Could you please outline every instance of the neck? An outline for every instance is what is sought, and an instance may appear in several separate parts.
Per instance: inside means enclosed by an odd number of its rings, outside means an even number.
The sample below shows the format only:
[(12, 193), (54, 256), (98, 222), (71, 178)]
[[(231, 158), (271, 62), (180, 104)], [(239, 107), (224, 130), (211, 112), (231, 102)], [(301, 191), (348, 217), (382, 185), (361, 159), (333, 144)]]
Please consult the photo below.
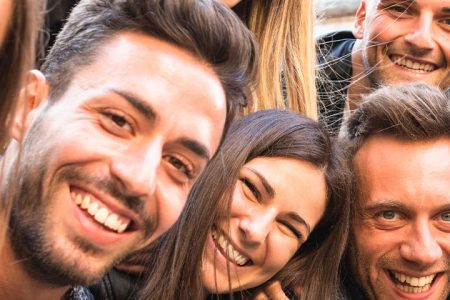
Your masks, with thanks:
[(363, 96), (370, 92), (371, 88), (370, 83), (365, 73), (365, 69), (363, 64), (362, 47), (362, 40), (357, 39), (352, 50), (352, 77), (350, 85), (348, 89), (347, 99), (348, 103), (348, 107), (352, 110), (356, 109), (359, 105)]

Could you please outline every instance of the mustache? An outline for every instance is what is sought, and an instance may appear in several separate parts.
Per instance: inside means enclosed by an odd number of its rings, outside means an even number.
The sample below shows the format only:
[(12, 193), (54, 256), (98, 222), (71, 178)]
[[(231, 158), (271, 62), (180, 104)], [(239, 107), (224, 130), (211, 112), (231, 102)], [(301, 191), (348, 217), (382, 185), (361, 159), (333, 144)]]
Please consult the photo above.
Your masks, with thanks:
[(141, 197), (132, 195), (121, 182), (117, 179), (105, 176), (101, 176), (90, 174), (84, 171), (79, 167), (67, 166), (61, 170), (57, 181), (76, 181), (82, 183), (86, 183), (86, 185), (93, 186), (100, 191), (111, 196), (138, 215), (143, 222), (145, 235), (149, 236), (156, 228), (156, 221), (145, 213), (145, 204), (146, 200)]

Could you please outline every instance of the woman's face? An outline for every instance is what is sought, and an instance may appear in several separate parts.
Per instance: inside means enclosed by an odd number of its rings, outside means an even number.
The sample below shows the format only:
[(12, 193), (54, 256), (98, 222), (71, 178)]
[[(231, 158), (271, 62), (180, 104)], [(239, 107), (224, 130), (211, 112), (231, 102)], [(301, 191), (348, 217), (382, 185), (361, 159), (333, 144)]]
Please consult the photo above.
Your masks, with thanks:
[(0, 47), (2, 46), (7, 32), (8, 30), (8, 25), (10, 21), (11, 16), (13, 7), (13, 3), (12, 0), (0, 0)]
[(205, 256), (203, 262), (203, 284), (208, 291), (214, 293), (224, 293), (229, 291), (227, 263), (229, 267), (232, 290), (242, 290), (257, 286), (267, 281), (284, 266), (306, 240), (324, 212), (326, 204), (326, 185), (323, 172), (318, 168), (307, 162), (295, 159), (261, 157), (252, 160), (243, 166), (234, 190), (229, 221), (225, 212), (210, 231), (205, 249)]
[(230, 7), (234, 7), (236, 5), (240, 2), (242, 1), (240, 0), (223, 0), (224, 3)]

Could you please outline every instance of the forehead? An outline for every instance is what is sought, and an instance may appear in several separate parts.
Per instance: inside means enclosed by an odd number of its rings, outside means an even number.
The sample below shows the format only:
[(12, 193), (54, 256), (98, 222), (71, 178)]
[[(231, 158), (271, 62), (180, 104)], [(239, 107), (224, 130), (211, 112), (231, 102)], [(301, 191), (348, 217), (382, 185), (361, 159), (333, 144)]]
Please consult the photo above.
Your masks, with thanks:
[(377, 4), (389, 4), (391, 5), (400, 4), (417, 8), (418, 9), (431, 9), (441, 11), (448, 13), (450, 12), (450, 0), (367, 0), (368, 6), (372, 9), (377, 7)]
[(226, 111), (226, 104), (225, 93), (218, 77), (212, 69), (205, 63), (184, 50), (165, 42), (143, 34), (123, 32), (116, 35), (99, 49), (93, 62), (76, 73), (67, 91), (63, 97), (65, 102), (71, 102), (73, 106), (78, 106), (81, 102), (100, 97), (108, 97), (111, 91), (120, 91), (124, 93), (134, 95), (153, 108), (162, 123), (170, 124), (175, 131), (189, 135), (195, 134), (201, 136), (205, 143), (212, 146), (218, 143), (217, 136), (221, 137)]
[(268, 157), (258, 157), (247, 163), (244, 167), (254, 170), (262, 175), (273, 189), (275, 193), (273, 200), (274, 205), (278, 205), (281, 211), (289, 212), (290, 211), (298, 213), (313, 228), (324, 211), (327, 193), (326, 188), (325, 178), (322, 170), (308, 162), (297, 159), (290, 158)]
[(355, 156), (355, 163), (360, 182), (360, 187), (367, 205), (371, 202), (384, 201), (400, 201), (407, 205), (417, 206), (430, 205), (440, 205), (442, 201), (450, 203), (450, 197), (448, 190), (450, 183), (450, 162), (448, 158), (450, 154), (450, 138), (446, 137), (428, 141), (402, 141), (388, 136), (375, 136), (368, 139)]

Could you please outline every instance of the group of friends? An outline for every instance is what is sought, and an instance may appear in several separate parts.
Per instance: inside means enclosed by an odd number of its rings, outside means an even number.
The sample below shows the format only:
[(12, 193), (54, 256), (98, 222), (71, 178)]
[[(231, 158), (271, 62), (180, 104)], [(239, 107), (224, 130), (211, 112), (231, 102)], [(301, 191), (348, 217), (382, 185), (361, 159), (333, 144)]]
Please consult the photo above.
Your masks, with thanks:
[(66, 300), (121, 299), (277, 299), (347, 300), (370, 299), (450, 299), (450, 0), (361, 0), (353, 30), (334, 32), (314, 40), (314, 1), (302, 0), (78, 0), (39, 69), (34, 69), (46, 2), (34, 0), (0, 0), (0, 299)]

